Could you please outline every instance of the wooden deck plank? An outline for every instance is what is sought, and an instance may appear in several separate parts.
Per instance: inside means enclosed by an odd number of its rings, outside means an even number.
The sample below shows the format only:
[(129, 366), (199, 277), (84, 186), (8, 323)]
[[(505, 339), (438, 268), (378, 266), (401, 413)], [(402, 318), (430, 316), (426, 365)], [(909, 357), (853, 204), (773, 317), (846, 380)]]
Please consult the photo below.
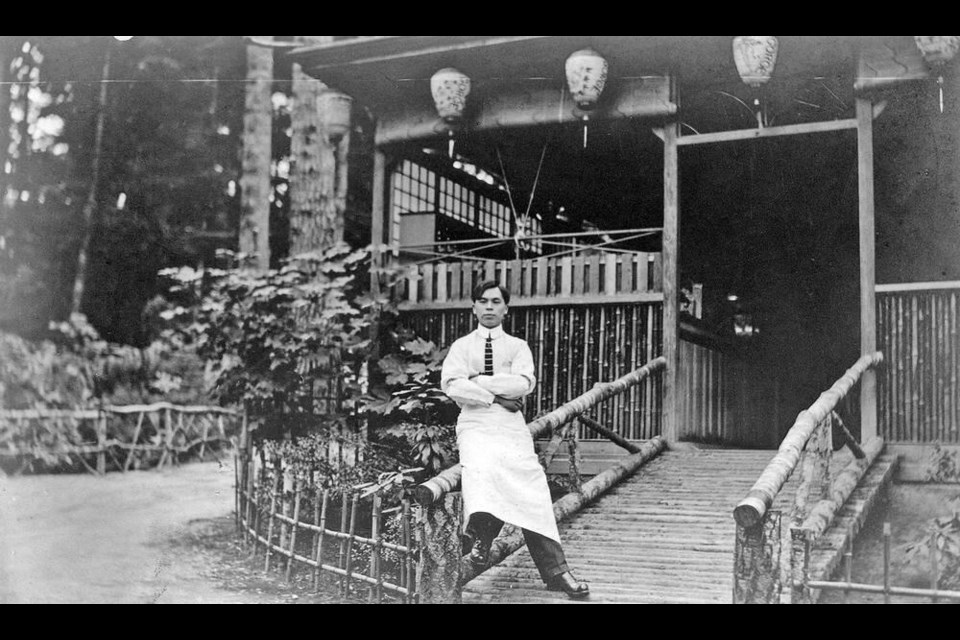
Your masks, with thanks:
[[(591, 604), (731, 603), (733, 587), (733, 546), (736, 526), (731, 513), (776, 453), (771, 451), (694, 450), (666, 452), (571, 521), (561, 524), (561, 534), (572, 571), (591, 585)], [(525, 548), (468, 584), (464, 591), (464, 603), (554, 604), (571, 602), (562, 595), (546, 591)], [(866, 503), (872, 500), (871, 487), (890, 475), (885, 469), (870, 474), (855, 499)], [(795, 480), (783, 489), (775, 507), (789, 515), (795, 491)], [(832, 565), (828, 541), (836, 536), (831, 532), (825, 539), (824, 550), (813, 560), (821, 566)]]

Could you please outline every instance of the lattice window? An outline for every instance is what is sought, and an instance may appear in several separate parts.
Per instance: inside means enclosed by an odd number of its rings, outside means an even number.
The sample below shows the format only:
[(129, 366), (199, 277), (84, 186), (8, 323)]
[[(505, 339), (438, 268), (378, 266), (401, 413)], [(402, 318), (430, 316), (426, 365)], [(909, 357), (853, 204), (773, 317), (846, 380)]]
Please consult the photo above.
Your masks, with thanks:
[(511, 223), (512, 215), (510, 209), (504, 204), (491, 199), (485, 196), (480, 196), (478, 211), (479, 217), (477, 226), (481, 230), (496, 236), (503, 237), (507, 237), (511, 235)]
[(410, 161), (404, 161), (393, 175), (392, 201), (393, 219), (392, 239), (395, 244), (400, 242), (400, 227), (402, 214), (432, 212), (436, 211), (436, 196), (437, 176), (435, 172)]

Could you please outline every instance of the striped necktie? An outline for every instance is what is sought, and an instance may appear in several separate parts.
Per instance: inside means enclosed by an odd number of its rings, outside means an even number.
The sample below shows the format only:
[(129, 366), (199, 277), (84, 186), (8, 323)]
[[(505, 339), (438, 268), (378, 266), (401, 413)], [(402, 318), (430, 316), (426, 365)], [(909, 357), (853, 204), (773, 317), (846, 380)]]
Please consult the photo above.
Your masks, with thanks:
[(484, 375), (490, 376), (494, 376), (494, 363), (493, 346), (492, 335), (487, 336), (485, 348), (485, 366)]

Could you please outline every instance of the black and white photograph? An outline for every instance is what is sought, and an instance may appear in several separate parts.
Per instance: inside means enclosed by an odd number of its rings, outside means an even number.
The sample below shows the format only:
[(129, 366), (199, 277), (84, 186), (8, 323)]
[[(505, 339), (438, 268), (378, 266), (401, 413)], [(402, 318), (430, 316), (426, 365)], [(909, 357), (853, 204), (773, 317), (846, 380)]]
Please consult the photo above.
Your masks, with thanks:
[(0, 604), (108, 604), (521, 605), (960, 604), (960, 36), (0, 36)]

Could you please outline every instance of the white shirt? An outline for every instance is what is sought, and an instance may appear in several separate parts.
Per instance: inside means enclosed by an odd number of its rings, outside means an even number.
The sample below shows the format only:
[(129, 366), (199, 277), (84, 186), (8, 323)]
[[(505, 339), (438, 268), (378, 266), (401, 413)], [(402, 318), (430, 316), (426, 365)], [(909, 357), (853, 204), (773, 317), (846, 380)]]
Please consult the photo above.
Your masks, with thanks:
[[(510, 399), (522, 398), (532, 392), (536, 385), (535, 370), (532, 354), (528, 345), (524, 340), (508, 335), (501, 326), (492, 329), (481, 328), (454, 342), (443, 364), (441, 375), (441, 390), (462, 407), (469, 406), (490, 407), (497, 396)], [(494, 359), (494, 376), (483, 375), (485, 364), (485, 348), (488, 335), (492, 340)]]

